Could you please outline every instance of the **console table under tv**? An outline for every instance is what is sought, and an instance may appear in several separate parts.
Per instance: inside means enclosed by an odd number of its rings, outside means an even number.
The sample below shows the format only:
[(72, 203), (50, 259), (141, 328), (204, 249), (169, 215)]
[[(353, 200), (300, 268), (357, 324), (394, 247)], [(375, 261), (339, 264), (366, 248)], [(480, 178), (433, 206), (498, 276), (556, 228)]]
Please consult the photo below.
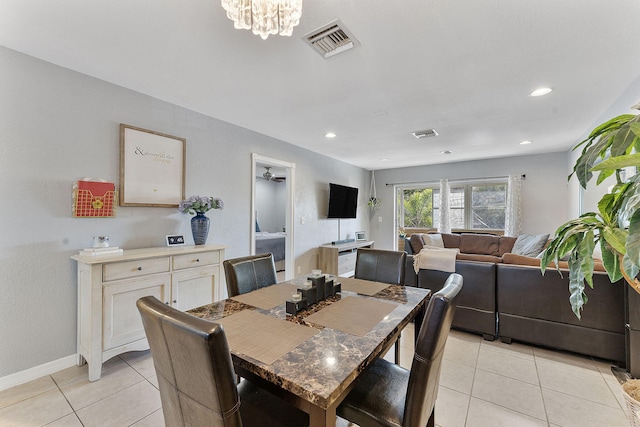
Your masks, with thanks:
[(356, 254), (358, 248), (373, 248), (375, 241), (355, 241), (347, 243), (323, 245), (319, 247), (319, 267), (323, 273), (332, 274), (344, 277), (348, 277), (353, 276), (355, 272)]

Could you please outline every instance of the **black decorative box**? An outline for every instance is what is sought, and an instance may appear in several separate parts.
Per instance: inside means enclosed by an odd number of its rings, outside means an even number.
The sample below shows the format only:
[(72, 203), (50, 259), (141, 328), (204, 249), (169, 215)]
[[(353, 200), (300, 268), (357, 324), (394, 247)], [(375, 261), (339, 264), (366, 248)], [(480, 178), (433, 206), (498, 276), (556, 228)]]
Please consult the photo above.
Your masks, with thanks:
[(317, 276), (311, 276), (307, 279), (311, 281), (313, 288), (314, 286), (317, 290), (317, 301), (320, 301), (325, 299), (326, 298), (325, 291), (325, 277), (324, 275), (321, 275)]
[(317, 289), (315, 286), (310, 287), (312, 288), (307, 289), (303, 289), (299, 288), (298, 292), (302, 294), (302, 299), (307, 301), (308, 306), (310, 306), (317, 303), (318, 302)]
[(333, 279), (328, 279), (330, 280), (325, 280), (324, 286), (324, 290), (325, 298), (327, 298), (334, 295), (334, 283)]
[(295, 315), (302, 310), (307, 308), (308, 304), (307, 305), (307, 300), (303, 298), (299, 301), (293, 301), (287, 300), (286, 303), (286, 313), (291, 315)]

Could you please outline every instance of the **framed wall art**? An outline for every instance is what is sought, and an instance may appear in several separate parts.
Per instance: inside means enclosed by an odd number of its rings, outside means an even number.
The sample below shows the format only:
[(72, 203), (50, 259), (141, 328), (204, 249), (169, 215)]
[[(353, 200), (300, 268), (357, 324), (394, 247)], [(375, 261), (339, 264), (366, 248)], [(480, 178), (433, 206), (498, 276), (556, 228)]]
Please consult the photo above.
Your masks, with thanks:
[(175, 207), (184, 199), (185, 181), (186, 139), (126, 125), (120, 124), (120, 206)]

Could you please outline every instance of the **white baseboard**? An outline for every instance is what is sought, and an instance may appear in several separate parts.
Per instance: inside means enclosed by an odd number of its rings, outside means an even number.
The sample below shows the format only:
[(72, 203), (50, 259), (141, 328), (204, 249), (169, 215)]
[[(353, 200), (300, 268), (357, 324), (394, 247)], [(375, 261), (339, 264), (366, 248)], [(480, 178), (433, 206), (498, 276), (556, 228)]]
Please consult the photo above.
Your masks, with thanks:
[(0, 378), (0, 391), (22, 384), (73, 366), (76, 365), (77, 355), (73, 354), (32, 368), (12, 374)]

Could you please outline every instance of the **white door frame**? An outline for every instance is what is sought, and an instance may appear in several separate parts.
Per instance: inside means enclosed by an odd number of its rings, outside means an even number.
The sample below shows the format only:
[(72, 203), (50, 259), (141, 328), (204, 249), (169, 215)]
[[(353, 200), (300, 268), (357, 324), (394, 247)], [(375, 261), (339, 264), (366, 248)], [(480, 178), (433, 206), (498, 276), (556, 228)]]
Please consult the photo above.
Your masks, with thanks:
[(285, 168), (286, 172), (286, 182), (287, 200), (285, 224), (286, 229), (285, 248), (285, 281), (294, 278), (294, 205), (295, 183), (295, 163), (288, 162), (260, 155), (256, 153), (252, 153), (252, 183), (250, 237), (250, 254), (255, 255), (255, 238), (256, 208), (255, 204), (256, 194), (257, 163), (262, 163), (279, 167)]

